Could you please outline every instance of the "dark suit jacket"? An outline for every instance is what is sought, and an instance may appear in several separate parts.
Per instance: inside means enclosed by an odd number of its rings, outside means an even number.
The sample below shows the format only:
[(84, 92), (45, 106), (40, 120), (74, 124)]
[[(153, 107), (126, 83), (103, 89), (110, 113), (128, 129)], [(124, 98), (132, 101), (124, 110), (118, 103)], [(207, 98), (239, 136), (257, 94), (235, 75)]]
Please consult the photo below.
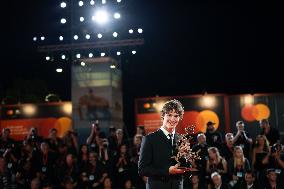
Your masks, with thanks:
[[(140, 155), (138, 166), (138, 173), (142, 176), (147, 176), (148, 180), (146, 186), (147, 189), (183, 189), (183, 180), (181, 175), (169, 175), (169, 167), (173, 165), (173, 162), (171, 158), (173, 155), (173, 148), (169, 139), (165, 135), (161, 129), (144, 137), (143, 138), (141, 146)], [(178, 140), (178, 136), (175, 134), (174, 144)]]

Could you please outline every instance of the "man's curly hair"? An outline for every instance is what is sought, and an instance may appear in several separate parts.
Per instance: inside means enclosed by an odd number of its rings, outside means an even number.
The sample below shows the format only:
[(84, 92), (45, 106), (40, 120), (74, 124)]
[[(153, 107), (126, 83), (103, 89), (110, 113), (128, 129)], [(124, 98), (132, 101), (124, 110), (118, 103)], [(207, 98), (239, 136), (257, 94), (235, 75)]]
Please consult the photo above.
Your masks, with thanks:
[(170, 100), (165, 103), (162, 108), (161, 113), (161, 118), (163, 118), (165, 114), (170, 112), (174, 110), (180, 117), (181, 121), (182, 120), (184, 112), (184, 109), (180, 101), (179, 101), (175, 99), (171, 100)]

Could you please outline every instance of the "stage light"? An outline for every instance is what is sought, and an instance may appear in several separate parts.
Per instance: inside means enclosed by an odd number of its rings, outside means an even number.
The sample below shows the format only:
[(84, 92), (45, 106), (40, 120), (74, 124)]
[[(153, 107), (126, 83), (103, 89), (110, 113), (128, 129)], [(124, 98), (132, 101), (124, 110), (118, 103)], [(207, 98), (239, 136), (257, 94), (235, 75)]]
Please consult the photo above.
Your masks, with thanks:
[(96, 3), (94, 2), (96, 1), (92, 0), (90, 1), (90, 5), (94, 5)]
[(89, 53), (89, 58), (92, 58), (93, 57), (93, 53)]
[(64, 70), (62, 68), (58, 68), (57, 67), (56, 72), (60, 73)]
[(23, 108), (23, 113), (27, 116), (33, 116), (36, 112), (36, 106), (34, 105), (24, 105)]
[(62, 106), (63, 113), (64, 112), (70, 115), (72, 114), (72, 103), (68, 103), (70, 102), (66, 103)]
[(103, 58), (105, 55), (105, 53), (102, 52), (101, 55)]
[(83, 1), (79, 1), (78, 4), (80, 7), (84, 5)]
[(106, 4), (106, 0), (102, 0), (102, 4)]
[(138, 30), (138, 34), (139, 32), (140, 34), (144, 32), (143, 31), (140, 27)]
[(129, 29), (129, 33), (132, 34), (133, 33), (133, 29)]
[(62, 18), (61, 21), (62, 24), (64, 24), (68, 21), (64, 18)]
[(81, 66), (85, 66), (85, 62), (81, 62)]
[(42, 37), (40, 38), (42, 41), (46, 39), (45, 38), (44, 36), (40, 36)]
[(122, 53), (118, 51), (116, 54), (118, 55), (116, 56), (120, 56), (121, 54)]
[(74, 40), (78, 40), (78, 35), (74, 35)]
[(48, 61), (51, 59), (50, 56), (46, 56), (45, 59)]
[(63, 60), (67, 58), (66, 57), (64, 54), (61, 56), (61, 60), (62, 58)]
[(115, 37), (115, 39), (118, 35), (118, 33), (117, 32), (113, 32), (113, 37)]
[(67, 4), (65, 2), (61, 2), (60, 6), (62, 7), (60, 8), (65, 8)]
[(102, 34), (100, 32), (97, 36), (98, 38), (102, 38)]
[(136, 52), (134, 49), (132, 52), (133, 55), (137, 53)]
[(77, 59), (81, 58), (81, 56), (78, 52), (78, 54), (76, 54), (76, 58), (79, 58)]
[(118, 3), (122, 2), (120, 1), (122, 0), (117, 0)]
[(201, 98), (200, 101), (200, 105), (203, 107), (208, 108), (212, 108), (216, 106), (216, 98), (215, 96), (211, 96), (206, 94), (206, 95)]
[(37, 41), (37, 37), (33, 37), (33, 41)]
[(97, 22), (97, 23), (102, 24), (106, 23), (108, 20), (108, 15), (106, 11), (102, 10), (98, 10), (95, 15), (93, 19), (93, 17), (91, 18)]
[(110, 65), (111, 70), (112, 69), (115, 69), (117, 67), (114, 65)]
[(84, 21), (84, 17), (80, 17), (80, 22), (83, 22)]
[(243, 104), (246, 105), (250, 105), (254, 104), (254, 99), (253, 95), (245, 95), (243, 98)]
[(119, 19), (120, 18), (120, 14), (118, 13), (114, 13), (114, 17), (115, 19)]
[(62, 41), (63, 41), (63, 36), (59, 36), (59, 40)]
[(90, 35), (88, 34), (87, 33), (85, 37), (87, 40), (90, 39)]

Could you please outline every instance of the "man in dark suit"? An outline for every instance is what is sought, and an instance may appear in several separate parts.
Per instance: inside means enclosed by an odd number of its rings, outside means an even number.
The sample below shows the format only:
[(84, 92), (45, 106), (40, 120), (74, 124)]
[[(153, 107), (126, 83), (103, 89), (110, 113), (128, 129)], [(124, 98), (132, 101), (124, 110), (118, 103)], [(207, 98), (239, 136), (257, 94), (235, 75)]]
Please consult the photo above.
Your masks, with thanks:
[(222, 183), (221, 175), (217, 172), (213, 172), (211, 175), (211, 177), (213, 184), (213, 188), (211, 189), (229, 189), (229, 187), (226, 183)]
[(176, 135), (175, 130), (176, 127), (183, 116), (184, 112), (182, 105), (178, 100), (170, 100), (164, 104), (161, 113), (162, 125), (160, 129), (155, 132), (148, 135), (143, 138), (141, 146), (140, 155), (138, 166), (138, 173), (142, 176), (147, 176), (148, 178), (146, 186), (147, 189), (183, 189), (183, 183), (182, 174), (186, 171), (179, 169), (177, 165), (173, 164), (171, 157), (175, 155), (174, 150), (176, 141), (178, 136)]

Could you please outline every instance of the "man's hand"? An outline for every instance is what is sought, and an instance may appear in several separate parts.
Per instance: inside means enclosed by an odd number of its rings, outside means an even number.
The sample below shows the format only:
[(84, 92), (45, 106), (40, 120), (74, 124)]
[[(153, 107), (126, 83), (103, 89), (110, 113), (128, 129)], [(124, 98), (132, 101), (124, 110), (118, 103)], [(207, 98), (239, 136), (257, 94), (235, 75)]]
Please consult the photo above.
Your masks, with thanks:
[(178, 165), (173, 166), (169, 167), (169, 174), (173, 174), (171, 175), (177, 174), (181, 174), (185, 173), (185, 170), (181, 169), (178, 169)]

